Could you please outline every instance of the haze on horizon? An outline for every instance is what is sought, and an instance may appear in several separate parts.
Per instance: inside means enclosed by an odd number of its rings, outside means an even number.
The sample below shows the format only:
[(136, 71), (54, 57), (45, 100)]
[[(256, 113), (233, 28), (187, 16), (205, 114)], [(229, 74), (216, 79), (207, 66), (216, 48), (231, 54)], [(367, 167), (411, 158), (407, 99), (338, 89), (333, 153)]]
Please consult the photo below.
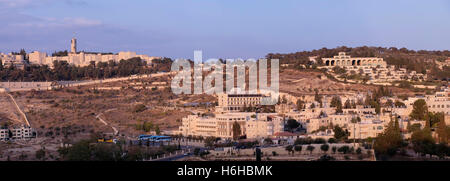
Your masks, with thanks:
[(248, 0), (244, 1), (234, 0), (135, 0), (131, 1), (109, 0), (0, 0), (0, 52), (6, 53), (24, 48), (28, 52), (35, 50), (51, 53), (56, 51), (69, 49), (70, 40), (74, 35), (78, 40), (78, 50), (105, 52), (132, 51), (142, 54), (175, 58), (193, 58), (193, 50), (203, 50), (203, 58), (262, 58), (268, 53), (284, 53), (342, 46), (354, 47), (359, 46), (405, 47), (416, 50), (445, 50), (450, 48), (450, 1), (442, 0), (399, 0), (395, 1), (381, 0), (343, 0), (339, 1), (331, 0), (308, 1), (288, 0), (283, 1), (267, 0)]

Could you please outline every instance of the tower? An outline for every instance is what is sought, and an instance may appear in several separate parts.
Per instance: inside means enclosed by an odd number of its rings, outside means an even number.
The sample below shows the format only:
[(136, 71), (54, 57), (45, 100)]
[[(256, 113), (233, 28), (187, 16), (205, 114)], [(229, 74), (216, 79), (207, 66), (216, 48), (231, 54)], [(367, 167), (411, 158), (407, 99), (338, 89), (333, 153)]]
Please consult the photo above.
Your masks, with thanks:
[(71, 43), (71, 53), (76, 53), (77, 51), (76, 46), (77, 42), (76, 44), (76, 38), (72, 38)]

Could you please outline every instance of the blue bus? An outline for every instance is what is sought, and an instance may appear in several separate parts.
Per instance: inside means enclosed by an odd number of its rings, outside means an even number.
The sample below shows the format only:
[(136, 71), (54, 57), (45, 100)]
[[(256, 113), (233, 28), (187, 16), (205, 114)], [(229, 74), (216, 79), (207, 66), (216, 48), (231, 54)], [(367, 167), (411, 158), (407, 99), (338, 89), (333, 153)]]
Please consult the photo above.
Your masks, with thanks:
[(167, 142), (171, 141), (171, 137), (169, 136), (154, 136), (153, 139), (153, 141), (158, 142)]
[(140, 140), (147, 140), (151, 138), (152, 137), (154, 136), (152, 135), (141, 135), (137, 138)]
[(143, 140), (147, 141), (162, 142), (170, 141), (173, 139), (169, 136), (165, 136), (151, 135), (140, 135), (139, 138), (139, 140), (145, 141)]

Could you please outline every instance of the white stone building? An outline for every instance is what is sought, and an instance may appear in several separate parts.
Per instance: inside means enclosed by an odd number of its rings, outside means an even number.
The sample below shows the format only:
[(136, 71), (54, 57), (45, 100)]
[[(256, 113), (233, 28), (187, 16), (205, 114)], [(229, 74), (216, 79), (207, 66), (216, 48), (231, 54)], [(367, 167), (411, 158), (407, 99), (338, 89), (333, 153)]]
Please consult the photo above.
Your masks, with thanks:
[(261, 101), (264, 96), (261, 94), (218, 94), (218, 105), (216, 108), (216, 112), (235, 112), (239, 111), (243, 108), (246, 107), (250, 107), (254, 106), (261, 105)]
[(126, 60), (131, 58), (138, 57), (148, 64), (151, 64), (152, 59), (160, 58), (158, 57), (151, 57), (147, 55), (139, 55), (134, 52), (126, 51), (122, 51), (117, 54), (109, 54), (93, 53), (77, 52), (76, 39), (71, 39), (71, 50), (67, 56), (47, 56), (46, 52), (41, 52), (35, 51), (28, 54), (30, 64), (47, 65), (52, 67), (54, 61), (66, 61), (70, 64), (78, 66), (88, 66), (92, 61), (96, 63), (101, 62), (107, 62), (111, 60), (117, 62), (121, 60)]
[(179, 132), (184, 136), (201, 136), (206, 137), (210, 136), (223, 138), (226, 139), (233, 139), (233, 125), (236, 121), (240, 126), (241, 136), (245, 135), (249, 138), (265, 138), (271, 136), (276, 132), (284, 131), (284, 123), (283, 118), (276, 115), (272, 113), (264, 114), (260, 114), (249, 112), (234, 112), (232, 113), (216, 114), (215, 117), (203, 117), (195, 115), (190, 115), (182, 119), (182, 124), (179, 128)]
[(18, 68), (23, 68), (25, 63), (23, 55), (14, 55), (11, 53), (8, 54), (0, 53), (0, 59), (4, 67), (14, 66)]

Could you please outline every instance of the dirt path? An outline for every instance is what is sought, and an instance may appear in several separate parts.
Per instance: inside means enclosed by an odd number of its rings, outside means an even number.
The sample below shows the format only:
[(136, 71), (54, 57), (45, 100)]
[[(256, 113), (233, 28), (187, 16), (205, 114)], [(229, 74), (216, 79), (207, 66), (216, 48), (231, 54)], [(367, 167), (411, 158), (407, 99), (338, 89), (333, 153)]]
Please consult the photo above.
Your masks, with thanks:
[(100, 117), (105, 114), (102, 113), (106, 113), (117, 109), (118, 108), (112, 108), (114, 109), (109, 109), (104, 112), (97, 115), (96, 118), (105, 125), (108, 126), (109, 126), (113, 129), (114, 133), (114, 135), (118, 135), (119, 132), (117, 128), (109, 124), (103, 119)]
[(5, 93), (6, 94), (0, 94), (0, 104), (1, 106), (0, 113), (3, 117), (13, 121), (15, 125), (16, 124), (24, 124), (24, 122), (22, 118), (22, 114), (18, 111), (17, 107), (11, 99), (10, 96)]
[(30, 124), (26, 115), (21, 109), (17, 103), (14, 98), (11, 94), (7, 93), (8, 97), (9, 96), (16, 107), (17, 111), (22, 115), (24, 120), (26, 124), (26, 125), (30, 127)]

